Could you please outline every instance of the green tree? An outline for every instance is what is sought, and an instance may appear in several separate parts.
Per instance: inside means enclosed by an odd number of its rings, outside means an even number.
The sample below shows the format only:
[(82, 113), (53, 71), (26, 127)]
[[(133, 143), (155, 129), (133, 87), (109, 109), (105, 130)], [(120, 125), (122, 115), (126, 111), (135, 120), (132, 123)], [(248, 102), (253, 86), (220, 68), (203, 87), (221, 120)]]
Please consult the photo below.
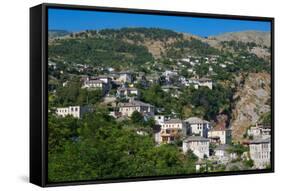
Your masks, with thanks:
[(131, 119), (133, 123), (138, 124), (143, 124), (144, 120), (144, 119), (141, 113), (137, 111), (134, 111), (131, 116)]

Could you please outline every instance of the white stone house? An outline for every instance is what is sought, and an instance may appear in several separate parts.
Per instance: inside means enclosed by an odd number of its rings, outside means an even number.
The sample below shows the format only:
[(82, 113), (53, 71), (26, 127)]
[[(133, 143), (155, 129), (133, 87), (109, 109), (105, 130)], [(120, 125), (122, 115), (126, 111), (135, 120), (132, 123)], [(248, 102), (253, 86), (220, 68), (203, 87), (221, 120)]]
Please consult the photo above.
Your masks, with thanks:
[(225, 164), (231, 161), (232, 160), (237, 159), (237, 155), (236, 153), (232, 153), (229, 151), (230, 147), (230, 145), (224, 144), (222, 145), (217, 146), (214, 150), (214, 156), (215, 156), (217, 161), (220, 163)]
[(97, 78), (102, 81), (106, 84), (111, 84), (112, 79), (110, 78), (112, 77), (104, 76), (101, 76), (97, 77)]
[(247, 131), (247, 135), (250, 136), (251, 136), (255, 139), (256, 138), (269, 138), (271, 134), (271, 125), (265, 124), (258, 124), (258, 122), (255, 126), (251, 126)]
[(106, 89), (106, 84), (102, 81), (95, 78), (91, 78), (87, 77), (89, 78), (84, 79), (82, 83), (82, 88), (91, 89), (100, 89), (104, 95), (104, 92), (105, 94), (107, 87)]
[(104, 95), (106, 93), (110, 90), (111, 86), (111, 78), (102, 76), (100, 77), (90, 77), (82, 78), (82, 88), (93, 89), (100, 89)]
[(213, 84), (212, 80), (207, 78), (203, 78), (199, 79), (195, 78), (190, 78), (189, 80), (188, 78), (185, 84), (186, 86), (190, 86), (193, 85), (195, 89), (198, 89), (200, 87), (207, 87), (212, 90)]
[(155, 115), (154, 118), (156, 124), (161, 125), (166, 121), (167, 121), (171, 118), (164, 115)]
[(226, 68), (226, 64), (219, 64), (222, 68)]
[(182, 149), (185, 154), (188, 150), (194, 151), (192, 152), (200, 159), (208, 158), (209, 156), (209, 139), (203, 138), (205, 137), (197, 136), (190, 136), (183, 140), (183, 142)]
[(190, 135), (196, 135), (201, 136), (207, 138), (208, 136), (208, 130), (209, 130), (211, 126), (209, 122), (205, 120), (201, 119), (197, 117), (191, 117), (185, 120), (187, 128), (187, 133)]
[(166, 78), (164, 79), (168, 82), (170, 82), (172, 78), (178, 75), (179, 74), (175, 71), (167, 70), (165, 72), (164, 71), (162, 75)]
[(130, 88), (123, 87), (119, 87), (117, 90), (117, 96), (120, 97), (129, 97), (131, 96), (138, 97), (140, 96), (140, 92), (137, 88), (131, 87), (132, 88), (128, 87)]
[(252, 126), (247, 130), (247, 134), (248, 136), (252, 136), (254, 138), (260, 137), (261, 135), (261, 129), (256, 125), (257, 126)]
[(91, 111), (89, 107), (85, 106), (70, 106), (68, 107), (62, 107), (56, 108), (56, 114), (59, 116), (64, 117), (68, 115), (70, 115), (76, 118), (81, 118), (86, 112), (90, 112)]
[(190, 58), (185, 58), (181, 59), (182, 61), (186, 62), (190, 62)]
[(271, 146), (271, 139), (269, 138), (265, 138), (267, 139), (257, 139), (249, 142), (249, 149), (250, 157), (254, 162), (254, 166), (259, 169), (263, 169), (267, 167), (266, 166), (270, 164)]
[(212, 142), (220, 144), (231, 144), (232, 138), (232, 133), (231, 129), (225, 128), (214, 128), (208, 131), (208, 137), (211, 141)]
[(176, 139), (186, 135), (186, 126), (185, 122), (179, 119), (170, 119), (166, 121), (165, 121), (159, 125), (161, 125), (160, 139), (160, 143), (170, 143), (176, 140)]
[(134, 111), (137, 111), (144, 115), (149, 117), (153, 117), (155, 112), (155, 107), (153, 105), (139, 101), (135, 100), (131, 100), (130, 102), (126, 103), (119, 103), (118, 105), (121, 116), (126, 116), (130, 117)]
[(199, 78), (199, 82), (198, 85), (202, 87), (207, 87), (212, 90), (212, 88), (213, 84), (211, 79), (205, 78), (201, 78), (200, 80)]
[(120, 72), (119, 75), (118, 81), (119, 81), (123, 83), (132, 83), (133, 80), (132, 75), (130, 72)]

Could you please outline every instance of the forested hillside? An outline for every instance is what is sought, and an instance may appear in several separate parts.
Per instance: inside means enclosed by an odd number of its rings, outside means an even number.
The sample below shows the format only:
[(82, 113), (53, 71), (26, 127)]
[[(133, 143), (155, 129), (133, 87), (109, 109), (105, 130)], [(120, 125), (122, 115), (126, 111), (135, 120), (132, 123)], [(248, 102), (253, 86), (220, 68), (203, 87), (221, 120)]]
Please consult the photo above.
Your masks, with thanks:
[[(48, 133), (49, 181), (58, 182), (76, 180), (88, 180), (133, 177), (172, 175), (224, 171), (245, 170), (251, 169), (253, 165), (251, 160), (246, 160), (241, 155), (249, 149), (239, 143), (249, 138), (245, 135), (249, 127), (257, 123), (271, 123), (270, 107), (271, 103), (271, 48), (268, 42), (268, 34), (253, 31), (203, 38), (191, 34), (179, 33), (171, 30), (155, 28), (123, 28), (119, 29), (88, 30), (74, 33), (62, 31), (50, 31), (48, 54), (48, 88), (49, 98)], [(182, 149), (184, 135), (175, 136), (172, 142), (168, 144), (157, 144), (155, 137), (160, 128), (154, 118), (154, 114), (165, 116), (171, 119), (184, 121), (189, 118), (199, 118), (216, 128), (231, 130), (232, 134), (231, 151), (237, 155), (239, 159), (229, 162), (229, 166), (216, 163), (206, 156), (200, 159), (191, 151), (183, 154)], [(120, 106), (136, 101), (144, 107), (154, 108), (152, 116), (135, 111), (130, 116), (121, 114)], [(69, 106), (90, 107), (92, 111), (78, 118), (71, 116), (58, 115), (58, 110), (66, 110)], [(196, 170), (195, 165), (203, 161), (205, 166)], [(212, 155), (216, 146), (210, 145), (210, 155)], [(99, 84), (94, 88), (84, 82)]]

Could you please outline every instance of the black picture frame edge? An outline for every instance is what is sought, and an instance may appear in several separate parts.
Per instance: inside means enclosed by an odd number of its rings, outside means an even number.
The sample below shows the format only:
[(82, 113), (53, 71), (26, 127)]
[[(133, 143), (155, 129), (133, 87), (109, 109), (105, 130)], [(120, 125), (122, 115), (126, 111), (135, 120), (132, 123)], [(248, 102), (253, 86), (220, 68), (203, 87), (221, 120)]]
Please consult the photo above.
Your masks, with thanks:
[[(176, 179), (219, 176), (242, 175), (268, 173), (274, 173), (274, 129), (275, 125), (274, 118), (274, 37), (274, 17), (268, 17), (250, 16), (204, 13), (170, 11), (124, 8), (78, 5), (44, 3), (30, 8), (30, 182), (36, 185), (43, 187), (65, 186), (76, 185), (111, 183), (132, 182), (141, 181)], [(271, 116), (272, 120), (271, 157), (271, 169), (256, 170), (234, 171), (209, 173), (182, 175), (161, 176), (153, 177), (140, 177), (132, 178), (93, 180), (61, 182), (52, 183), (48, 182), (47, 153), (47, 124), (48, 104), (46, 99), (48, 94), (47, 89), (48, 82), (47, 69), (47, 59), (48, 25), (47, 8), (73, 9), (80, 10), (87, 10), (111, 12), (148, 14), (177, 16), (188, 16), (206, 18), (217, 18), (234, 20), (267, 21), (271, 23), (271, 95), (272, 100), (271, 104), (272, 112)]]
[(29, 181), (34, 184), (42, 186), (44, 185), (43, 181), (44, 177), (44, 169), (43, 162), (44, 160), (42, 155), (43, 151), (42, 146), (44, 145), (43, 141), (42, 128), (43, 130), (42, 123), (42, 95), (41, 91), (43, 87), (42, 86), (42, 80), (41, 76), (42, 68), (42, 59), (43, 57), (41, 53), (42, 49), (42, 33), (43, 31), (41, 27), (43, 22), (42, 21), (43, 14), (42, 13), (42, 6), (38, 5), (30, 9), (30, 72), (30, 79), (29, 84), (30, 98), (29, 102), (30, 106), (30, 119), (29, 117), (30, 126), (29, 135), (30, 133), (29, 152), (30, 157), (29, 162)]

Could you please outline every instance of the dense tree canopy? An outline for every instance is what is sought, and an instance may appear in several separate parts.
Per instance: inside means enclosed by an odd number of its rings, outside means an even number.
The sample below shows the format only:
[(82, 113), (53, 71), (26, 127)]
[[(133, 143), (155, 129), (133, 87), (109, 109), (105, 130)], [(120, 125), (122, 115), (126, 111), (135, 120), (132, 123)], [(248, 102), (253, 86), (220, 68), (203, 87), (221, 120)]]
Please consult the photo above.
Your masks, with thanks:
[(117, 39), (107, 38), (93, 37), (86, 39), (72, 39), (60, 40), (60, 43), (49, 46), (49, 56), (54, 59), (58, 60), (62, 57), (65, 62), (70, 63), (74, 63), (78, 64), (82, 63), (94, 66), (109, 66), (113, 67), (124, 66), (129, 66), (131, 63), (137, 66), (144, 63), (153, 60), (152, 55), (148, 51), (146, 47), (139, 45), (124, 42), (124, 41)]
[[(152, 86), (147, 89), (142, 89), (142, 97), (141, 99), (158, 107), (164, 108), (166, 113), (171, 113), (172, 111), (180, 117), (191, 117), (192, 115), (199, 116), (203, 117), (209, 120), (213, 119), (216, 115), (220, 113), (224, 113), (229, 114), (231, 107), (232, 97), (233, 93), (231, 89), (226, 88), (219, 84), (218, 84), (211, 90), (206, 87), (200, 87), (199, 89), (195, 89), (191, 87), (182, 88), (182, 94), (177, 98), (172, 96), (168, 93), (163, 91), (159, 85)], [(192, 111), (188, 115), (184, 114), (186, 108), (192, 108)]]
[[(163, 145), (156, 148), (154, 142), (152, 135), (138, 135), (133, 128), (125, 127), (108, 116), (105, 110), (101, 109), (97, 109), (96, 113), (90, 113), (81, 120), (74, 119), (70, 117), (58, 119), (55, 115), (49, 115), (49, 149), (48, 155), (49, 161), (48, 163), (49, 181), (54, 182), (63, 181), (116, 178), (131, 177), (152, 176), (181, 174), (186, 174), (195, 172), (195, 163), (197, 159), (192, 152), (185, 155), (181, 153), (175, 145)], [(71, 124), (72, 130), (66, 128)]]
[(57, 89), (55, 96), (52, 97), (52, 99), (49, 99), (49, 105), (50, 107), (55, 106), (60, 106), (81, 105), (93, 105), (102, 99), (102, 91), (98, 89), (89, 90), (81, 88), (82, 84), (79, 78), (75, 78), (68, 81), (68, 82), (65, 87), (61, 86), (60, 85)]

